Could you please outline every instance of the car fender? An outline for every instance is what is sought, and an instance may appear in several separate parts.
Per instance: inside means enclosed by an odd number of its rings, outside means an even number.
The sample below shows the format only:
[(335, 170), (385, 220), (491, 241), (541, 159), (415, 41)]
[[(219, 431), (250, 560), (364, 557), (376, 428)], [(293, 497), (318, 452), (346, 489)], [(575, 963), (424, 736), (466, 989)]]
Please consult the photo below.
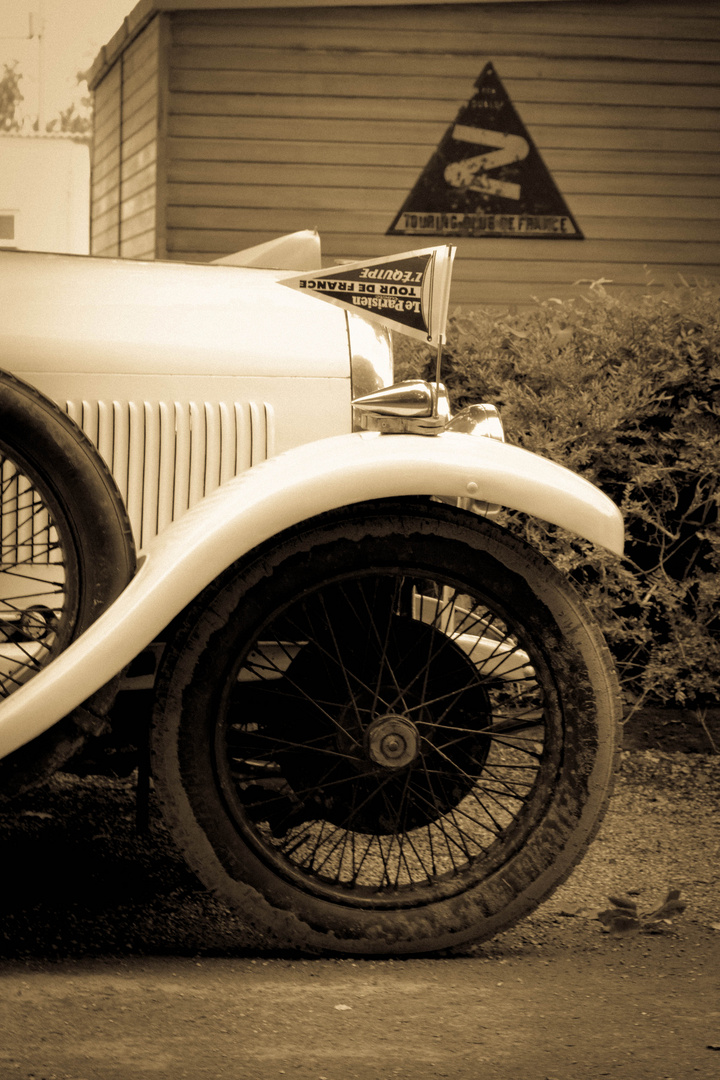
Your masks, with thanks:
[(138, 573), (114, 603), (81, 637), (35, 677), (0, 704), (0, 758), (24, 744), (64, 717), (126, 666), (207, 585), (230, 564), (276, 534), (318, 514), (346, 505), (385, 497), (434, 495), (455, 498), (470, 498), (506, 506), (557, 524), (620, 555), (623, 549), (623, 523), (616, 505), (592, 484), (559, 465), (519, 448), (493, 439), (448, 431), (436, 436), (353, 433), (309, 443), (271, 458), (222, 485), (154, 539), (142, 554)]

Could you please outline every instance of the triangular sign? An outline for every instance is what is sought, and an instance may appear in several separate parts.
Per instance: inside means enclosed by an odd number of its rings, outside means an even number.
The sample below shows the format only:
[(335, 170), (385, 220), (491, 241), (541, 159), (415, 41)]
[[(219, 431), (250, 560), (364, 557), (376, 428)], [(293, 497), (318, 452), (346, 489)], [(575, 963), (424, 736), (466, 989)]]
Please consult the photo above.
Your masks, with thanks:
[(583, 239), (582, 234), (491, 63), (487, 63), (476, 83), (477, 92), (459, 112), (454, 123), (447, 131), (389, 229), (387, 235), (440, 235), (444, 236)]
[(279, 283), (362, 315), (387, 327), (427, 343), (444, 344), (453, 260), (456, 248), (444, 245), (361, 262), (347, 263), (321, 271), (279, 279)]

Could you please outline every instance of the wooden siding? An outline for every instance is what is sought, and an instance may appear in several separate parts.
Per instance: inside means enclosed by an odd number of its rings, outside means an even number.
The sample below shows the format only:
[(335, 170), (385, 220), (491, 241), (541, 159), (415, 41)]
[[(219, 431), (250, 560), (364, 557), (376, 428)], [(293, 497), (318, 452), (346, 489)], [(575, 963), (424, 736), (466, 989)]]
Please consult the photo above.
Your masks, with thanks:
[(160, 19), (156, 17), (119, 57), (95, 90), (95, 121), (93, 149), (91, 223), (91, 250), (92, 254), (135, 258), (155, 258), (157, 234), (157, 167), (159, 142), (160, 40)]
[(458, 246), (452, 297), (455, 303), (509, 303), (550, 296), (579, 279), (605, 278), (634, 290), (683, 276), (717, 276), (720, 260), (720, 9), (715, 2), (668, 3), (661, 0), (582, 1), (575, 3), (382, 6), (179, 12), (170, 15), (166, 185), (168, 258), (209, 260), (295, 229), (318, 228), (326, 262), (375, 256), (443, 242), (441, 237), (385, 236), (388, 228), (449, 125), (474, 92), (474, 82), (490, 60), (585, 237), (583, 241), (498, 238), (448, 238)]

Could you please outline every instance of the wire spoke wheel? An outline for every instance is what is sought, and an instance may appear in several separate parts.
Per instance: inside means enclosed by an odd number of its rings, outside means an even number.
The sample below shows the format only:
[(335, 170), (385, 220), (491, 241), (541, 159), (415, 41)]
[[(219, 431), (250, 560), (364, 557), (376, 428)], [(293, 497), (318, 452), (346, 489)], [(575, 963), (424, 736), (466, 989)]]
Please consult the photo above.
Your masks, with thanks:
[(77, 552), (66, 513), (48, 486), (15, 451), (0, 446), (0, 697), (6, 697), (44, 666), (72, 640), (79, 607), (79, 569)]
[[(216, 746), (218, 777), (238, 827), (265, 858), (313, 891), (363, 905), (418, 904), (439, 888), (461, 890), (522, 825), (540, 783), (558, 768), (546, 727), (542, 681), (504, 619), (458, 585), (400, 574), (370, 572), (326, 583), (265, 626), (229, 686)], [(502, 730), (511, 719), (515, 730)]]
[(191, 610), (160, 677), (152, 755), (164, 812), (192, 867), (226, 900), (259, 917), (248, 886), (273, 908), (296, 917), (290, 943), (351, 952), (420, 952), (490, 935), (519, 919), (568, 874), (596, 830), (610, 790), (618, 700), (604, 645), (589, 625), (568, 634), (551, 613), (580, 603), (543, 559), (495, 526), (435, 503), (380, 505), (333, 514), (282, 541), (251, 564), (229, 570)]
[[(47, 397), (7, 372), (0, 372), (0, 700), (10, 695), (45, 668), (107, 608), (132, 578), (136, 563), (131, 527), (120, 495), (105, 463), (80, 428)], [(86, 736), (70, 716), (3, 758), (0, 764), (0, 798), (9, 798), (45, 779), (79, 749)], [(111, 698), (109, 694), (103, 708), (109, 708)]]

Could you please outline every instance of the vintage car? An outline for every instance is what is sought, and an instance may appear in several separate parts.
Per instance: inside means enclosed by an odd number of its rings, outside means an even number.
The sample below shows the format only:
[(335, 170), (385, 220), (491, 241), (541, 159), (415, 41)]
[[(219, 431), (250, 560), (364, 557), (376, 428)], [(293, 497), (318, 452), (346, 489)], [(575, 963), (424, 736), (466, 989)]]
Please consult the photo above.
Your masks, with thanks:
[(190, 866), (205, 884), (277, 943), (312, 950), (384, 954), (446, 949), (493, 935), (527, 914), (565, 878), (591, 841), (607, 804), (618, 747), (619, 697), (608, 650), (569, 583), (536, 552), (492, 520), (494, 506), (507, 506), (546, 519), (619, 553), (624, 535), (617, 507), (583, 478), (505, 442), (494, 408), (478, 404), (452, 416), (440, 383), (393, 384), (391, 335), (369, 306), (329, 303), (285, 285), (296, 272), (321, 276), (317, 237), (299, 234), (208, 266), (13, 252), (0, 252), (0, 465), (2, 471), (0, 609), (0, 789), (8, 799), (90, 749), (132, 741), (149, 766), (157, 804)]

